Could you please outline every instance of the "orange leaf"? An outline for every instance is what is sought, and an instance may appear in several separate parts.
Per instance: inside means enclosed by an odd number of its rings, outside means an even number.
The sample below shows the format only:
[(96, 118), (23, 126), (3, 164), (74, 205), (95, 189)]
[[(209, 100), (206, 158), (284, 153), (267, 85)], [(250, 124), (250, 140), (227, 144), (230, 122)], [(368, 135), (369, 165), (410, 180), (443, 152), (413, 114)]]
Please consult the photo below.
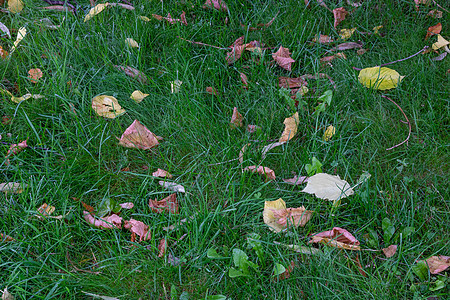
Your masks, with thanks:
[(426, 34), (425, 39), (426, 41), (430, 36), (441, 33), (442, 27), (441, 23), (438, 23), (437, 25), (429, 27)]
[(34, 68), (36, 69), (30, 69), (28, 72), (28, 77), (32, 83), (37, 83), (38, 81), (43, 75), (42, 71), (38, 68)]
[(276, 178), (275, 174), (273, 170), (267, 167), (259, 166), (260, 167), (253, 166), (249, 166), (245, 168), (244, 167), (243, 171), (250, 171), (253, 173), (258, 173), (265, 176), (266, 177), (266, 181), (271, 180), (275, 180)]

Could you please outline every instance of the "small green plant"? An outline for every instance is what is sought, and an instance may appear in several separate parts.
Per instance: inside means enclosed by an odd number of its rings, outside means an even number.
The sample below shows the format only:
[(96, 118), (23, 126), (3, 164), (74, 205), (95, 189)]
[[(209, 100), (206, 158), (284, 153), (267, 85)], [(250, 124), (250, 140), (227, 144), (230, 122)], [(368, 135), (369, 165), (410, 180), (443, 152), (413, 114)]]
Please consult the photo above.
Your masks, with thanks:
[(322, 164), (316, 157), (313, 157), (312, 159), (312, 163), (310, 164), (306, 164), (305, 167), (308, 176), (313, 176), (313, 175), (318, 173), (322, 173), (322, 168), (321, 170)]

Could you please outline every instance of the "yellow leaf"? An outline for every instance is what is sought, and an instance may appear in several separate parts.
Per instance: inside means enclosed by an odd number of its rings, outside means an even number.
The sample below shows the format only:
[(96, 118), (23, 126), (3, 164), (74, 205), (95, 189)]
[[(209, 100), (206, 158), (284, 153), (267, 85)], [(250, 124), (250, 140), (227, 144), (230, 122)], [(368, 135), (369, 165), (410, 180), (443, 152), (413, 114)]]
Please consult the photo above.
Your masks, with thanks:
[(307, 211), (304, 207), (292, 208), (287, 208), (285, 203), (281, 198), (275, 201), (266, 201), (263, 213), (263, 218), (266, 225), (268, 225), (270, 229), (276, 232), (280, 232), (284, 229), (290, 227), (297, 227), (299, 226), (304, 227), (310, 219), (312, 215), (313, 211)]
[(376, 26), (373, 28), (374, 34), (379, 34), (379, 30), (384, 27), (382, 26), (384, 25), (379, 25), (381, 26)]
[(21, 11), (22, 11), (23, 7), (24, 7), (24, 3), (20, 0), (8, 0), (8, 10), (12, 13), (17, 13)]
[(84, 22), (86, 22), (91, 19), (96, 15), (103, 11), (106, 8), (110, 5), (109, 3), (105, 3), (103, 4), (99, 4), (94, 7), (90, 9), (89, 13), (85, 16)]
[(14, 43), (14, 44), (10, 51), (10, 56), (14, 52), (18, 44), (22, 41), (25, 36), (27, 32), (26, 28), (24, 27), (20, 27), (22, 28), (19, 28), (16, 40)]
[(180, 91), (182, 83), (182, 81), (181, 81), (177, 79), (178, 80), (172, 81), (170, 82), (171, 86), (171, 93), (178, 93)]
[(325, 141), (329, 141), (334, 134), (335, 134), (335, 130), (336, 131), (334, 126), (330, 125), (331, 126), (328, 126), (324, 134), (323, 139)]
[(136, 103), (140, 103), (143, 99), (149, 95), (150, 94), (145, 94), (138, 90), (136, 90), (131, 94), (130, 98), (134, 100)]
[(359, 82), (368, 88), (372, 88), (380, 90), (386, 90), (396, 88), (398, 84), (404, 77), (400, 75), (397, 71), (384, 67), (372, 67), (370, 68), (366, 68), (361, 70), (358, 77)]
[(128, 46), (132, 48), (139, 48), (139, 44), (133, 39), (131, 38), (127, 38), (126, 37), (125, 42), (127, 45)]
[(435, 50), (439, 49), (449, 44), (450, 44), (450, 42), (446, 40), (439, 34), (437, 34), (438, 38), (438, 41), (432, 45), (432, 49)]
[(145, 16), (139, 16), (139, 20), (140, 19), (146, 22), (152, 21), (151, 20), (151, 19)]
[(126, 112), (119, 104), (117, 99), (111, 96), (105, 95), (99, 95), (101, 96), (97, 96), (92, 99), (92, 107), (97, 114), (104, 117), (109, 118), (114, 118), (125, 113)]
[(284, 120), (285, 128), (280, 139), (279, 138), (279, 142), (285, 142), (293, 138), (297, 132), (299, 121), (299, 115), (297, 111), (294, 115)]
[(264, 223), (270, 227), (273, 231), (280, 232), (283, 228), (284, 227), (276, 223), (276, 219), (274, 215), (274, 211), (276, 211), (286, 209), (286, 205), (284, 201), (280, 197), (278, 200), (272, 201), (265, 201), (265, 204), (263, 212), (263, 217)]
[(37, 99), (43, 98), (45, 97), (39, 94), (37, 94), (33, 95), (28, 93), (29, 94), (26, 94), (21, 97), (16, 97), (13, 95), (8, 91), (4, 89), (0, 89), (0, 93), (3, 93), (10, 97), (11, 101), (16, 102), (14, 103), (19, 103), (30, 98)]
[(339, 34), (341, 38), (341, 39), (345, 40), (351, 37), (352, 35), (356, 29), (357, 28), (354, 28), (350, 29), (342, 29), (340, 30), (340, 34)]

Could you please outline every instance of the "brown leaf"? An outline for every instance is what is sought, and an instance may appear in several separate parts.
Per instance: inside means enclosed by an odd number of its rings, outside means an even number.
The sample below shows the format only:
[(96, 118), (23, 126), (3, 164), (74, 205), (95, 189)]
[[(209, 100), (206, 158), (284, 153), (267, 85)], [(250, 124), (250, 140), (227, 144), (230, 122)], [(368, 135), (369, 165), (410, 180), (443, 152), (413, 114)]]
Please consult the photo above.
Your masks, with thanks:
[(293, 89), (298, 89), (304, 86), (307, 86), (308, 83), (302, 78), (295, 78), (283, 77), (279, 77), (279, 86), (280, 88)]
[(287, 142), (287, 141), (292, 139), (295, 135), (297, 133), (299, 121), (299, 116), (298, 112), (297, 112), (290, 117), (285, 119), (284, 122), (285, 128), (279, 140), (279, 143)]
[(184, 10), (180, 17), (180, 19), (176, 19), (172, 18), (170, 13), (168, 13), (167, 17), (163, 17), (159, 15), (155, 14), (152, 14), (152, 17), (156, 19), (162, 21), (160, 20), (165, 20), (169, 22), (170, 24), (174, 24), (178, 22), (179, 22), (184, 25), (188, 25), (186, 19)]
[(438, 256), (433, 256), (427, 259), (426, 261), (429, 267), (431, 275), (432, 274), (436, 274), (442, 272), (447, 269), (450, 265), (450, 256), (446, 256), (440, 255)]
[(439, 23), (436, 25), (432, 26), (428, 28), (427, 33), (425, 37), (425, 40), (427, 40), (430, 36), (435, 35), (440, 33), (442, 29), (442, 25), (443, 24)]
[(258, 173), (266, 177), (266, 181), (271, 180), (275, 180), (276, 178), (275, 174), (273, 170), (267, 167), (259, 166), (259, 167), (252, 165), (254, 166), (249, 166), (243, 169), (243, 171), (250, 171), (253, 173)]
[(367, 52), (367, 49), (362, 48), (357, 50), (357, 55), (362, 55)]
[(151, 238), (151, 234), (149, 231), (149, 226), (140, 221), (138, 221), (132, 218), (128, 221), (124, 220), (124, 227), (125, 229), (129, 229), (132, 234), (134, 233), (135, 234), (140, 237), (139, 242), (152, 239)]
[(382, 250), (386, 257), (389, 258), (396, 254), (397, 249), (397, 245), (390, 245), (390, 246), (386, 248), (382, 248)]
[(279, 50), (275, 53), (272, 54), (273, 59), (276, 61), (279, 66), (289, 71), (291, 71), (291, 65), (296, 61), (290, 57), (291, 53), (290, 53), (288, 48), (283, 48), (285, 47), (280, 46)]
[(73, 8), (67, 6), (57, 5), (51, 5), (53, 6), (40, 7), (38, 8), (43, 9), (49, 10), (64, 11), (68, 11), (74, 14)]
[(244, 73), (240, 72), (240, 78), (243, 84), (244, 84), (244, 88), (247, 89), (248, 89), (248, 79), (246, 75)]
[(152, 176), (157, 177), (165, 178), (169, 178), (169, 179), (173, 177), (173, 176), (166, 171), (162, 169), (158, 168), (157, 171), (153, 172), (152, 175)]
[[(95, 208), (87, 204), (82, 201), (80, 201), (82, 205), (87, 211), (91, 213), (95, 211)], [(75, 199), (77, 198), (72, 198)]]
[(359, 242), (351, 233), (344, 229), (335, 226), (332, 230), (323, 232), (313, 235), (311, 240), (307, 243), (323, 243), (335, 247), (342, 249), (353, 250), (360, 250)]
[(232, 117), (230, 122), (232, 129), (238, 127), (242, 127), (243, 125), (243, 116), (238, 112), (237, 107), (234, 107)]
[(252, 133), (256, 132), (258, 128), (259, 129), (262, 128), (256, 125), (248, 125), (247, 128), (247, 132)]
[(206, 1), (203, 6), (204, 9), (211, 8), (213, 8), (219, 11), (225, 12), (229, 9), (223, 0), (206, 0)]
[(0, 56), (3, 60), (4, 59), (8, 56), (8, 52), (1, 47), (3, 46), (0, 46)]
[(301, 226), (299, 227), (304, 227), (310, 219), (312, 215), (313, 211), (306, 210), (304, 206), (296, 208), (288, 208), (283, 210), (279, 210), (273, 211), (274, 218), (277, 219), (276, 223), (286, 228), (288, 225), (296, 227)]
[(439, 10), (432, 10), (426, 15), (434, 18), (442, 18), (443, 16), (443, 12)]
[(267, 23), (259, 23), (255, 26), (257, 27), (248, 27), (245, 25), (241, 23), (241, 27), (248, 30), (249, 31), (254, 31), (258, 30), (263, 29), (270, 26), (276, 18), (279, 13), (279, 12)]
[(28, 72), (28, 77), (32, 83), (37, 83), (38, 81), (43, 75), (42, 71), (38, 68), (34, 69), (30, 69)]
[(217, 90), (213, 87), (207, 87), (206, 90), (207, 93), (215, 96), (218, 96), (218, 94)]
[(176, 192), (185, 193), (185, 188), (181, 185), (177, 184), (173, 182), (159, 181), (158, 184), (168, 189)]
[(122, 225), (122, 218), (119, 216), (115, 214), (109, 215), (111, 216), (96, 219), (92, 214), (86, 211), (83, 211), (83, 216), (86, 221), (90, 224), (97, 228), (107, 229), (118, 228), (120, 229)]
[(293, 178), (289, 179), (283, 179), (284, 182), (288, 184), (297, 185), (299, 185), (307, 182), (308, 181), (308, 177), (306, 176), (299, 176), (295, 175)]
[(160, 258), (164, 257), (166, 251), (167, 243), (165, 239), (161, 239), (159, 244), (158, 247), (159, 252), (158, 257)]
[(170, 213), (177, 214), (179, 213), (179, 209), (178, 202), (176, 198), (176, 193), (172, 194), (160, 201), (149, 199), (149, 206), (152, 211), (156, 213), (161, 213), (165, 211)]
[(239, 60), (242, 55), (242, 54), (246, 47), (245, 45), (234, 45), (233, 47), (232, 45), (232, 50), (226, 54), (226, 59), (227, 63), (231, 65), (232, 64), (238, 60)]
[(119, 145), (129, 148), (136, 148), (146, 150), (153, 148), (159, 145), (157, 137), (136, 119), (125, 131), (122, 135), (119, 141)]
[(343, 43), (338, 45), (335, 47), (334, 47), (329, 51), (334, 51), (338, 50), (339, 51), (352, 49), (357, 48), (362, 48), (362, 44), (354, 42), (346, 42), (348, 43)]
[(23, 150), (24, 149), (28, 147), (26, 139), (18, 144), (14, 144), (10, 145), (9, 149), (6, 156), (13, 156), (17, 154)]
[(312, 41), (315, 42), (317, 42), (321, 44), (327, 44), (335, 41), (330, 37), (327, 35), (316, 34)]
[(340, 7), (340, 8), (333, 9), (334, 21), (334, 28), (338, 28), (337, 27), (346, 17), (349, 13), (350, 12), (346, 11), (344, 7)]
[(37, 210), (40, 215), (36, 216), (40, 219), (43, 219), (42, 216), (45, 217), (49, 216), (55, 211), (55, 207), (53, 206), (48, 205), (47, 203), (43, 203)]
[(5, 235), (1, 233), (0, 234), (0, 240), (3, 242), (9, 242), (16, 241), (13, 238), (5, 234)]
[(335, 59), (337, 58), (346, 59), (346, 57), (344, 53), (336, 53), (335, 55), (329, 56), (324, 57), (319, 60), (322, 62), (330, 62)]
[(148, 80), (145, 74), (142, 72), (134, 68), (128, 66), (114, 65), (114, 67), (118, 69), (123, 71), (126, 75), (135, 79), (142, 84), (147, 84), (148, 82)]

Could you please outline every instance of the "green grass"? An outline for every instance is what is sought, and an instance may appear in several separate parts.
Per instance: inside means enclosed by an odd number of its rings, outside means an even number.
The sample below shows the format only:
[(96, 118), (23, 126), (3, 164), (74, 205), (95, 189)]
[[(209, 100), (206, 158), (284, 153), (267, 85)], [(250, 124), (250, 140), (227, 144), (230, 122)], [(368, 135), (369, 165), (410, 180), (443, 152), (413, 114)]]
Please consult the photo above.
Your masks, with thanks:
[[(11, 236), (16, 241), (0, 243), (0, 289), (7, 288), (18, 299), (89, 299), (82, 291), (126, 299), (178, 299), (183, 291), (193, 300), (221, 294), (233, 299), (424, 299), (433, 296), (444, 300), (449, 292), (448, 271), (420, 280), (411, 269), (418, 261), (433, 255), (449, 255), (450, 196), (448, 186), (449, 60), (430, 61), (436, 54), (421, 55), (389, 66), (406, 76), (397, 89), (382, 92), (368, 89), (359, 84), (354, 67), (370, 67), (406, 57), (435, 41), (435, 36), (424, 42), (427, 28), (441, 21), (443, 37), (449, 37), (448, 12), (439, 21), (426, 16), (429, 10), (440, 8), (422, 5), (416, 12), (413, 1), (366, 1), (337, 28), (358, 28), (349, 41), (361, 40), (368, 51), (359, 57), (354, 49), (345, 51), (348, 59), (333, 61), (333, 68), (322, 67), (319, 60), (331, 46), (309, 43), (318, 32), (338, 38), (331, 13), (314, 2), (308, 10), (301, 1), (227, 1), (229, 13), (202, 9), (202, 1), (136, 1), (134, 12), (113, 6), (86, 23), (82, 20), (90, 9), (88, 1), (80, 2), (78, 17), (61, 12), (38, 10), (45, 2), (28, 1), (20, 14), (0, 14), (0, 21), (10, 28), (27, 27), (28, 33), (11, 57), (0, 61), (0, 88), (9, 88), (9, 82), (16, 85), (15, 97), (29, 93), (45, 95), (45, 99), (30, 99), (17, 104), (0, 95), (0, 114), (11, 119), (10, 124), (0, 124), (1, 142), (12, 144), (27, 139), (30, 147), (12, 158), (0, 160), (0, 182), (21, 182), (29, 185), (22, 194), (0, 194), (0, 232)], [(278, 76), (296, 77), (317, 72), (328, 73), (336, 83), (331, 105), (317, 118), (311, 114), (319, 96), (332, 87), (327, 79), (308, 80), (311, 93), (306, 110), (300, 110), (299, 134), (287, 144), (271, 150), (261, 164), (274, 170), (278, 179), (267, 183), (258, 175), (242, 173), (241, 167), (260, 163), (262, 148), (268, 139), (278, 139), (284, 129), (283, 120), (293, 114), (279, 94)], [(306, 173), (304, 166), (315, 156), (323, 163), (323, 171), (344, 178), (353, 186), (365, 170), (373, 176), (335, 210), (330, 202), (300, 192), (302, 188), (284, 184), (282, 179)], [(121, 214), (124, 219), (134, 218), (149, 225), (153, 237), (148, 242), (132, 243), (127, 230), (103, 230), (90, 227), (82, 217), (82, 207), (74, 197), (95, 207), (105, 198), (134, 203), (136, 207)], [(363, 249), (379, 250), (392, 244), (398, 244), (397, 254), (387, 260), (380, 250), (352, 252), (321, 246), (321, 255), (298, 254), (274, 242), (307, 246), (310, 234), (335, 228), (346, 228), (359, 240)], [(282, 197), (289, 207), (304, 206), (315, 213), (305, 227), (278, 234), (271, 232), (261, 219), (264, 202)], [(148, 207), (148, 198), (160, 200), (170, 194), (151, 175), (159, 167), (173, 174), (176, 182), (185, 186), (188, 193), (178, 195), (180, 214), (154, 214)], [(243, 34), (246, 41), (259, 40), (268, 48), (259, 62), (248, 53), (230, 67), (225, 63), (225, 50), (189, 44), (176, 36), (225, 48)], [(165, 140), (152, 152), (121, 147), (116, 139), (136, 119)], [(128, 113), (112, 120), (99, 117), (91, 108), (92, 98), (102, 94), (115, 96)], [(260, 267), (248, 277), (230, 278), (227, 271), (234, 266), (230, 255), (235, 247), (244, 250)], [(295, 61), (292, 73), (270, 64), (272, 54), (280, 45), (289, 48)], [(415, 227), (411, 236), (385, 243), (381, 221), (388, 217), (399, 232), (406, 227)], [(243, 123), (261, 126), (261, 133), (249, 135), (244, 129), (231, 129), (229, 123), (235, 105), (246, 119)], [(137, 16), (156, 14), (178, 18), (182, 11), (186, 12), (188, 26), (157, 21), (143, 22)], [(391, 150), (386, 149), (402, 141), (408, 134), (401, 112), (390, 102), (382, 98), (383, 93), (398, 103), (412, 122), (412, 134), (408, 144)], [(127, 65), (144, 71), (150, 82), (144, 86), (112, 66)], [(258, 233), (264, 250), (265, 265), (247, 245), (246, 238), (249, 233)], [(63, 220), (35, 218), (36, 209), (44, 203), (55, 206), (55, 215), (68, 214)], [(291, 261), (296, 262), (290, 278), (278, 281), (272, 275), (274, 262), (288, 266)], [(36, 85), (27, 80), (28, 69), (40, 68), (45, 75)], [(267, 22), (278, 14), (271, 27), (258, 31), (248, 31), (239, 24), (254, 25)], [(165, 258), (158, 258), (157, 246), (161, 238), (167, 239), (169, 247)], [(57, 30), (44, 29), (36, 20), (47, 18), (62, 26)], [(322, 140), (325, 128), (332, 124), (338, 130), (329, 143)], [(150, 95), (137, 105), (129, 96), (136, 89)], [(183, 82), (180, 93), (171, 94), (169, 82), (178, 79)], [(192, 220), (167, 233), (163, 228), (191, 216)], [(206, 254), (211, 247), (227, 258), (220, 260), (209, 259)], [(241, 148), (254, 139), (245, 154), (242, 166), (236, 159)], [(243, 90), (238, 72), (244, 72), (249, 78), (249, 90)], [(123, 41), (130, 36), (138, 42), (140, 49), (129, 49)], [(371, 229), (378, 235), (378, 245), (373, 245), (365, 239)], [(445, 288), (435, 291), (429, 290), (438, 279), (447, 281)], [(362, 34), (381, 24), (383, 36)], [(219, 91), (217, 98), (204, 92), (209, 85)], [(180, 259), (183, 264), (171, 266), (168, 254)], [(9, 51), (13, 40), (1, 39), (1, 46)], [(359, 272), (354, 261), (358, 257), (367, 277)], [(334, 1), (324, 1), (332, 9), (341, 6)], [(1, 144), (0, 149), (5, 156), (10, 145)]]

